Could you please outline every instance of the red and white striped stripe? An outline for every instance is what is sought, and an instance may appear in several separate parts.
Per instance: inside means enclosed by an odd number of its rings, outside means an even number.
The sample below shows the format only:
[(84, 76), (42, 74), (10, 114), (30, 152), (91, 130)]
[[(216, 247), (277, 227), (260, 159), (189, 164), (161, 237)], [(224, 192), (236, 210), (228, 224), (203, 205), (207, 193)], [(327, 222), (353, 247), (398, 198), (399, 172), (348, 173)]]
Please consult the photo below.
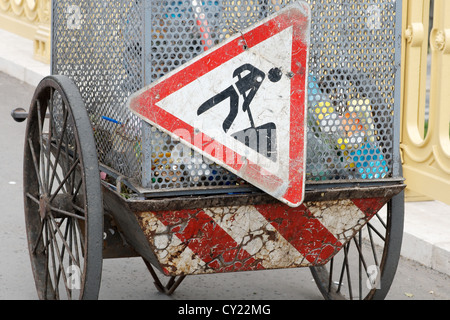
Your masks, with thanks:
[(297, 208), (292, 208), (280, 203), (267, 205), (210, 208), (189, 210), (149, 212), (138, 213), (140, 224), (151, 245), (158, 260), (166, 274), (170, 275), (210, 273), (312, 266), (325, 263), (342, 248), (373, 215), (387, 202), (383, 199), (363, 199), (305, 203)]

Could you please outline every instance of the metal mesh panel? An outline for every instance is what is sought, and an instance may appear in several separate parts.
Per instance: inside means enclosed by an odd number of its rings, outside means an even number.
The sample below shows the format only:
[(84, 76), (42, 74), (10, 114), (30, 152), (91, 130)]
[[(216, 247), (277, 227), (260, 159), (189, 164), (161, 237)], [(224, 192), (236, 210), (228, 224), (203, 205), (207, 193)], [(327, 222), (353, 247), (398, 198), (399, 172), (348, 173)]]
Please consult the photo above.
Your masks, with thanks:
[(133, 7), (133, 2), (129, 1), (53, 1), (53, 29), (52, 70), (53, 74), (62, 74), (70, 76), (78, 86), (83, 97), (94, 128), (97, 145), (99, 161), (108, 165), (125, 175), (139, 179), (140, 173), (140, 121), (126, 110), (124, 104), (129, 95), (142, 87), (143, 82), (142, 49), (142, 16), (140, 11)]
[(313, 1), (315, 5), (312, 26), (310, 57), (310, 72), (308, 94), (308, 162), (307, 175), (309, 180), (376, 179), (392, 176), (393, 156), (394, 91), (396, 70), (395, 63), (395, 1)]
[[(53, 44), (52, 73), (69, 75), (77, 83), (84, 98), (94, 127), (99, 157), (99, 161), (153, 189), (173, 189), (197, 186), (235, 185), (243, 182), (213, 163), (207, 163), (191, 150), (183, 149), (167, 135), (139, 120), (126, 109), (125, 103), (129, 95), (243, 29), (287, 5), (290, 1), (272, 0), (115, 0), (111, 1), (62, 0), (53, 2)], [(367, 179), (378, 179), (392, 176), (393, 164), (393, 141), (395, 68), (396, 27), (395, 23), (396, 1), (392, 0), (310, 0), (312, 15), (308, 92), (308, 124), (307, 177), (308, 181)]]
[(149, 143), (151, 151), (150, 155), (151, 163), (151, 185), (153, 189), (174, 189), (203, 186), (204, 187), (227, 186), (246, 184), (243, 180), (230, 173), (226, 170), (216, 164), (209, 161), (191, 149), (178, 142), (174, 142), (168, 134), (162, 132), (152, 126), (150, 136)]

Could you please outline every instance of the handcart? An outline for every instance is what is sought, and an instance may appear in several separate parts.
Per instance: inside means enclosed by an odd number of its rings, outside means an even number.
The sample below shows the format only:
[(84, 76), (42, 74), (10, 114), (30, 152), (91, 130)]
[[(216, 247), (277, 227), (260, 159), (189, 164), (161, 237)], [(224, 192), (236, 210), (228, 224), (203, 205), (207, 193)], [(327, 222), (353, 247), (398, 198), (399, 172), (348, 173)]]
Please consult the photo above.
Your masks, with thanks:
[[(37, 87), (28, 112), (24, 154), (24, 191), (26, 226), (32, 268), (39, 299), (97, 299), (99, 294), (103, 258), (141, 257), (154, 278), (156, 289), (171, 295), (186, 276), (230, 272), (309, 267), (320, 291), (326, 299), (383, 299), (389, 291), (399, 260), (403, 226), (403, 182), (399, 147), (401, 32), (401, 1), (347, 0), (286, 1), (282, 0), (110, 0), (61, 0), (52, 2), (52, 75), (43, 79)], [(286, 175), (304, 180), (284, 194), (279, 192), (278, 181), (267, 179), (258, 185), (255, 171), (245, 173), (206, 156), (206, 149), (190, 147), (168, 127), (177, 111), (146, 110), (147, 93), (167, 95), (155, 107), (179, 105), (180, 110), (192, 111), (189, 106), (219, 76), (194, 73), (205, 66), (203, 57), (224, 57), (235, 49), (222, 46), (234, 42), (245, 52), (256, 52), (251, 34), (262, 35), (257, 50), (268, 50), (297, 32), (301, 33), (305, 64), (292, 58), (292, 66), (264, 69), (264, 62), (239, 62), (239, 68), (232, 67), (234, 86), (216, 88), (211, 99), (204, 99), (195, 116), (205, 116), (221, 132), (261, 132), (267, 128), (278, 128), (262, 138), (266, 148), (261, 150), (234, 135), (228, 135), (254, 152), (278, 159), (298, 151), (297, 166)], [(305, 112), (301, 118), (293, 107), (286, 130), (282, 132), (284, 112), (267, 117), (257, 108), (283, 103), (264, 86), (280, 84), (299, 83), (298, 102)], [(292, 10), (305, 17), (271, 37), (255, 28), (277, 27)], [(186, 86), (196, 83), (195, 95), (174, 98), (172, 86)], [(286, 201), (286, 194), (294, 193), (303, 187), (300, 200), (295, 203)], [(294, 127), (303, 133), (287, 141), (275, 140), (284, 134), (293, 134)], [(281, 46), (274, 51), (294, 57), (298, 51)], [(223, 117), (209, 115), (219, 105), (226, 106)], [(235, 124), (245, 118), (251, 122), (250, 129)], [(154, 270), (158, 270), (168, 279), (160, 279)], [(288, 146), (302, 142), (298, 150)], [(20, 112), (13, 112), (13, 117), (20, 119)], [(162, 114), (166, 124), (158, 122)], [(193, 79), (183, 84), (189, 74)], [(184, 118), (176, 124), (190, 122)]]

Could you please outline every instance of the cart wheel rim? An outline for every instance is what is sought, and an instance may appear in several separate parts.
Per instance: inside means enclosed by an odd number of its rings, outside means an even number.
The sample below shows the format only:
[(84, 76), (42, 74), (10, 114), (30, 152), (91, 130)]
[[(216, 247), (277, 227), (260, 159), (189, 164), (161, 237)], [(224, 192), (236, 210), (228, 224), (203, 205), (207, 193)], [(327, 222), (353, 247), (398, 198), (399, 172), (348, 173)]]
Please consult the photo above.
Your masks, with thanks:
[(386, 218), (378, 214), (370, 221), (344, 247), (339, 254), (330, 261), (327, 265), (312, 267), (310, 269), (317, 286), (324, 298), (330, 300), (353, 299), (378, 300), (385, 299), (393, 282), (400, 257), (404, 218), (404, 191), (389, 200), (386, 209)]
[(28, 244), (33, 272), (39, 299), (94, 299), (98, 297), (102, 265), (103, 212), (100, 180), (95, 142), (91, 125), (81, 96), (76, 86), (69, 78), (62, 76), (50, 76), (43, 79), (37, 87), (31, 103), (25, 138), (24, 157), (24, 205)]

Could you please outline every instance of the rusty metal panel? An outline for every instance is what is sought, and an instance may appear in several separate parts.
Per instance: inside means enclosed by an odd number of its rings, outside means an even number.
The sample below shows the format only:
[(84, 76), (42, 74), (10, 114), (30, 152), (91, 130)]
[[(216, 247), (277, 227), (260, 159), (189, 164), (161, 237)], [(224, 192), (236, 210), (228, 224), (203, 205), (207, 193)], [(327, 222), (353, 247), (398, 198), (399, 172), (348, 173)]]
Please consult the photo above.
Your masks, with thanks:
[(199, 274), (311, 266), (325, 264), (358, 232), (389, 199), (384, 198), (360, 199), (317, 202), (307, 202), (297, 208), (292, 208), (280, 203), (262, 205), (232, 206), (180, 210), (174, 211), (144, 211), (135, 213), (140, 225), (160, 265), (161, 270), (167, 275)]

